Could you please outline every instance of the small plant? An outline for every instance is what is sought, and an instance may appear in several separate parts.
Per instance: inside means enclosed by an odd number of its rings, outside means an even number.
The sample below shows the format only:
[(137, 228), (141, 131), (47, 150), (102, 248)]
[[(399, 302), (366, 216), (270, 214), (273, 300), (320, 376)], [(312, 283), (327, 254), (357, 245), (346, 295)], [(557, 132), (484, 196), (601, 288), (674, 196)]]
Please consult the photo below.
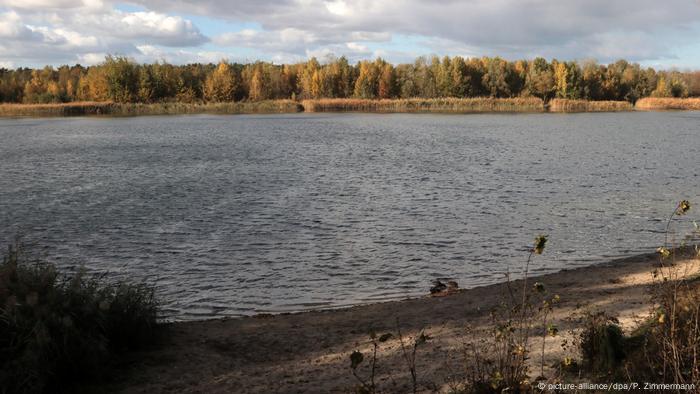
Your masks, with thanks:
[(379, 347), (379, 344), (385, 342), (394, 336), (390, 333), (386, 333), (378, 337), (373, 330), (370, 333), (370, 341), (372, 345), (372, 358), (370, 362), (370, 374), (368, 379), (363, 379), (359, 374), (357, 370), (364, 360), (364, 355), (360, 351), (356, 350), (350, 355), (351, 368), (353, 376), (357, 379), (360, 384), (358, 388), (358, 393), (375, 393), (377, 389), (375, 381), (375, 378), (377, 366), (377, 351)]
[(544, 235), (538, 235), (529, 249), (528, 257), (523, 266), (522, 277), (523, 284), (521, 298), (517, 300), (508, 275), (506, 284), (508, 288), (509, 297), (491, 312), (491, 333), (485, 338), (464, 343), (464, 351), (467, 391), (476, 393), (507, 392), (528, 392), (532, 390), (530, 381), (528, 364), (530, 357), (530, 339), (535, 328), (541, 329), (543, 341), (541, 360), (541, 374), (544, 374), (544, 349), (546, 337), (558, 335), (558, 328), (548, 320), (553, 307), (560, 300), (558, 295), (548, 296), (546, 286), (539, 281), (529, 287), (529, 266), (534, 255), (540, 255), (544, 252), (548, 238)]
[(422, 329), (419, 334), (413, 340), (410, 344), (405, 342), (397, 322), (397, 330), (403, 356), (411, 376), (413, 393), (417, 393), (418, 387), (418, 379), (416, 365), (416, 355), (418, 348), (426, 343), (430, 338)]
[[(357, 393), (366, 394), (375, 393), (379, 391), (375, 381), (378, 355), (377, 354), (380, 344), (394, 338), (394, 334), (386, 333), (378, 337), (375, 332), (371, 330), (370, 335), (370, 343), (372, 347), (371, 358), (368, 363), (369, 372), (367, 377), (363, 377), (358, 370), (365, 359), (365, 355), (358, 350), (353, 351), (350, 356), (350, 365), (352, 373), (359, 385), (356, 389)], [(417, 336), (411, 339), (404, 338), (397, 320), (397, 334), (402, 356), (410, 374), (412, 391), (416, 393), (419, 387), (416, 360), (418, 349), (428, 342), (432, 338), (427, 334), (422, 329)]]

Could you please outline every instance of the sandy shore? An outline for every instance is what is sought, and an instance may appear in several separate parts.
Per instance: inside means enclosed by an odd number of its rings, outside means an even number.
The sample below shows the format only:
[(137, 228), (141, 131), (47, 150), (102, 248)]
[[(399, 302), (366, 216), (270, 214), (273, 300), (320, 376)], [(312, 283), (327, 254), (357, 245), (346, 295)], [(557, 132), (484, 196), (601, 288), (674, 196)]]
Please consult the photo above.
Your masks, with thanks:
[[(417, 353), (418, 380), (425, 386), (447, 392), (448, 382), (464, 371), (461, 352), (468, 326), (477, 327), (487, 325), (489, 312), (506, 294), (506, 286), (502, 284), (465, 290), (443, 297), (429, 297), (361, 306), (338, 310), (171, 324), (165, 344), (157, 350), (134, 355), (122, 372), (124, 380), (112, 388), (115, 392), (144, 393), (177, 392), (202, 393), (306, 393), (350, 392), (357, 383), (351, 375), (349, 356), (355, 348), (369, 354), (368, 332), (373, 329), (379, 333), (396, 332), (397, 322), (405, 338), (412, 336), (423, 329), (433, 338)], [(546, 355), (547, 364), (552, 364), (567, 356), (579, 357), (571, 351), (562, 350), (561, 343), (577, 334), (578, 323), (575, 318), (589, 311), (605, 311), (619, 318), (624, 330), (630, 330), (650, 312), (649, 286), (652, 281), (652, 272), (658, 263), (656, 255), (651, 254), (611, 261), (605, 264), (563, 271), (539, 277), (552, 294), (560, 294), (561, 302), (554, 310), (553, 320), (559, 326), (560, 336), (547, 340)], [(392, 338), (379, 349), (378, 385), (386, 392), (408, 392), (410, 383), (409, 374), (401, 356), (399, 341)], [(699, 273), (700, 262), (688, 257), (677, 264), (687, 268), (689, 273)], [(539, 349), (542, 343), (535, 340), (533, 349)]]

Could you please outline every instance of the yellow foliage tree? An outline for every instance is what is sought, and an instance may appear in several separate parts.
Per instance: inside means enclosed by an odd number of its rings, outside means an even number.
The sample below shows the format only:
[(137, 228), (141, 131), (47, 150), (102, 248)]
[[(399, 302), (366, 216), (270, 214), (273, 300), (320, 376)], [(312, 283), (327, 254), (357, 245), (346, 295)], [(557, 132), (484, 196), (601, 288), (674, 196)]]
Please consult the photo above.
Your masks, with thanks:
[(206, 78), (203, 89), (204, 99), (213, 102), (221, 102), (234, 101), (236, 92), (238, 85), (235, 72), (229, 63), (223, 61), (218, 64), (216, 69)]

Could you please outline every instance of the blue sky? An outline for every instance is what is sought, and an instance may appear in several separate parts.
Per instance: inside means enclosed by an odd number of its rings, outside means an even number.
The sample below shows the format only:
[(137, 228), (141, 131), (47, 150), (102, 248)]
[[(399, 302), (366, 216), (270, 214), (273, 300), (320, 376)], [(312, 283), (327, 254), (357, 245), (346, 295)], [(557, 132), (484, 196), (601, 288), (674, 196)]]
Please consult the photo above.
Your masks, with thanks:
[(700, 70), (700, 0), (670, 0), (663, 2), (647, 0), (546, 0), (374, 0), (238, 0), (234, 2), (217, 0), (139, 0), (114, 2), (107, 0), (0, 0), (0, 67), (10, 67), (98, 63), (108, 54), (126, 55), (140, 62), (166, 61), (174, 63), (265, 60), (279, 63), (302, 61), (310, 57), (346, 56), (352, 61), (381, 57), (395, 63), (408, 62), (421, 55), (501, 56), (511, 60), (539, 56), (569, 60), (595, 60), (609, 62), (622, 58), (647, 66)]

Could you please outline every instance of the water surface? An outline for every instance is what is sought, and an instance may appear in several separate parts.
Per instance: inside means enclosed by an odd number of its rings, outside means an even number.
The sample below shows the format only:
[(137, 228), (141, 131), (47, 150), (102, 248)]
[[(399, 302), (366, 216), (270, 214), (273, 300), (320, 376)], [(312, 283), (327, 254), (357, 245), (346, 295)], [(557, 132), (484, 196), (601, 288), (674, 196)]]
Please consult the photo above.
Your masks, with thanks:
[(538, 233), (550, 234), (549, 250), (533, 262), (534, 272), (546, 272), (604, 261), (614, 257), (652, 250), (662, 241), (663, 221), (681, 197), (699, 202), (700, 112), (667, 112), (659, 113), (480, 115), (303, 114), (260, 116), (189, 116), (116, 118), (0, 119), (0, 241), (7, 243), (18, 233), (39, 253), (69, 269), (84, 264), (88, 269), (157, 283), (168, 316), (175, 320), (332, 307), (425, 294), (432, 278), (456, 278), (463, 288), (501, 281), (505, 271), (518, 272), (526, 254), (524, 249)]

